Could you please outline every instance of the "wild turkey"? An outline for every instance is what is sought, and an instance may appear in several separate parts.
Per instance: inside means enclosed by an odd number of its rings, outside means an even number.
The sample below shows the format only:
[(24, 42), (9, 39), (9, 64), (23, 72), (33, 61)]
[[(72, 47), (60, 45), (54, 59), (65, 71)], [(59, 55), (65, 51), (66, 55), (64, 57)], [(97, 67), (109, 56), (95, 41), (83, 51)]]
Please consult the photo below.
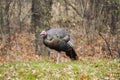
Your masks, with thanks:
[[(77, 60), (78, 58), (78, 57), (74, 49), (73, 50), (73, 45), (72, 40), (70, 36), (67, 31), (63, 28), (52, 28), (47, 31), (42, 31), (40, 35), (43, 37), (43, 41), (44, 45), (50, 48), (51, 49), (53, 49), (59, 52), (64, 51), (68, 57), (72, 59), (73, 60)], [(59, 55), (58, 53), (57, 61), (58, 63)]]

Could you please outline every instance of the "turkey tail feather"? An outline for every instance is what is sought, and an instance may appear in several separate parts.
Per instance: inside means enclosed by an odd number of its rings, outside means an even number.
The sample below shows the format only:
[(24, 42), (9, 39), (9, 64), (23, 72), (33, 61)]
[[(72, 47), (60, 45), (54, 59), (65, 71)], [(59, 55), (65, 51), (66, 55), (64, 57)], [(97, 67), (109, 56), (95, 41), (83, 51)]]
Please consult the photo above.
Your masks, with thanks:
[(70, 50), (66, 51), (66, 55), (73, 60), (77, 60), (78, 58), (78, 57), (74, 49), (72, 47)]

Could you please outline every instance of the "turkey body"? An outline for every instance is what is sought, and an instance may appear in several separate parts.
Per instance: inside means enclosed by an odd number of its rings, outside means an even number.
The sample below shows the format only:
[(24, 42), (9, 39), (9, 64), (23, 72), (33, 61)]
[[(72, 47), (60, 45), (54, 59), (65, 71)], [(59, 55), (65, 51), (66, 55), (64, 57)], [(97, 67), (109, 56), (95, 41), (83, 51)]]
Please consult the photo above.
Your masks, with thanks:
[[(64, 39), (67, 42), (67, 41), (72, 41), (68, 33), (64, 28), (51, 28), (51, 29), (49, 29), (48, 31), (46, 31), (47, 32), (47, 39), (52, 39), (53, 37), (55, 37), (55, 36), (61, 39)], [(69, 37), (66, 38), (66, 36), (69, 36)], [(65, 38), (66, 38), (66, 39)]]
[(46, 36), (43, 36), (43, 41), (44, 45), (50, 48), (51, 49), (53, 49), (59, 52), (63, 51), (64, 52), (65, 52), (67, 56), (73, 60), (77, 60), (78, 58), (78, 57), (74, 49), (73, 50), (73, 45), (71, 41), (73, 40), (71, 38), (67, 31), (63, 28), (51, 28), (53, 29), (48, 29), (50, 30), (46, 31)]

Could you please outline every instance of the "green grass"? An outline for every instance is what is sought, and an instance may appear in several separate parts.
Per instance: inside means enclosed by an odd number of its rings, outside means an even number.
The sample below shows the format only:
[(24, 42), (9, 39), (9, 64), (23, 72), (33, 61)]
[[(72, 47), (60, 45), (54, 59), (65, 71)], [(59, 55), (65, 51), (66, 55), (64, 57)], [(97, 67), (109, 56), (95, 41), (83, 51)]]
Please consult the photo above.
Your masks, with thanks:
[(120, 60), (118, 59), (101, 59), (97, 60), (93, 59), (82, 59), (78, 61), (75, 61), (67, 62), (56, 64), (55, 63), (48, 61), (38, 61), (20, 62), (14, 62), (0, 63), (0, 80), (94, 80), (100, 80), (107, 79), (118, 80), (120, 77)]

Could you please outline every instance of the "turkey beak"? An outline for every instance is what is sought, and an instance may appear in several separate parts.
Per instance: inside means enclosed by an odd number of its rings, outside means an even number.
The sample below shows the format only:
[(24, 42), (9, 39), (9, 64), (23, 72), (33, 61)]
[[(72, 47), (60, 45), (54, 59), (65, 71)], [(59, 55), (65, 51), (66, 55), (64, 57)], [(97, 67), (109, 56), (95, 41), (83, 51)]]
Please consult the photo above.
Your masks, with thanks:
[(43, 37), (43, 34), (40, 34), (41, 37)]
[(41, 36), (42, 36), (41, 32), (40, 35)]

